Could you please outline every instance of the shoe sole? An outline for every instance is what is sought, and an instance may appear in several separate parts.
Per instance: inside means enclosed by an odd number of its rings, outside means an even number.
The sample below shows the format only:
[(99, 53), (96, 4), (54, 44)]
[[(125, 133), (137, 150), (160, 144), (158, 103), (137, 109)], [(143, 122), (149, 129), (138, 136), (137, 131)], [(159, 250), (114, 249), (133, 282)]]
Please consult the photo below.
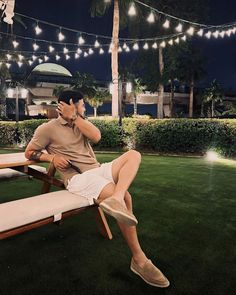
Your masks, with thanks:
[(162, 288), (166, 288), (170, 286), (169, 280), (168, 283), (165, 285), (161, 284), (157, 284), (150, 282), (147, 280), (138, 272), (131, 266), (130, 268), (131, 270), (132, 271), (139, 276), (148, 284), (152, 286)]
[(113, 217), (119, 222), (123, 223), (130, 226), (136, 226), (138, 222), (130, 217), (130, 216), (122, 212), (118, 211), (115, 210), (110, 208), (109, 205), (104, 204), (100, 203), (99, 205), (103, 210), (104, 212)]

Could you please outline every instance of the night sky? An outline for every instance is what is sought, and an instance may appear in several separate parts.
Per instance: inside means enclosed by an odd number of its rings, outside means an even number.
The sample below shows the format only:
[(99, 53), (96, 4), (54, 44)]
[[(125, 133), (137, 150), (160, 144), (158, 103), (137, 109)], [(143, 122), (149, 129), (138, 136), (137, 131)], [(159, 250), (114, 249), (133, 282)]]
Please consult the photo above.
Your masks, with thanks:
[[(111, 35), (112, 29), (112, 13), (108, 14), (102, 18), (90, 18), (89, 1), (85, 0), (70, 0), (66, 1), (46, 0), (37, 1), (21, 0), (16, 0), (17, 7), (14, 11), (53, 23), (83, 31), (89, 32), (97, 34)], [(221, 39), (216, 39), (197, 41), (197, 46), (203, 48), (207, 63), (206, 67), (208, 75), (201, 85), (206, 86), (208, 82), (215, 78), (221, 83), (224, 88), (232, 89), (236, 90), (236, 34), (228, 38)], [(78, 60), (64, 61), (60, 63), (69, 69), (73, 73), (77, 70), (81, 72), (92, 73), (98, 80), (107, 81), (111, 80), (110, 59), (110, 55), (106, 54), (103, 56), (95, 54), (86, 58), (82, 58)], [(210, 15), (207, 23), (212, 24), (220, 24), (232, 22), (236, 22), (236, 0), (230, 0), (224, 1), (220, 0), (210, 0)], [(122, 54), (120, 62), (124, 65), (126, 61), (131, 58), (133, 53)], [(53, 32), (49, 30), (37, 38), (52, 39)], [(28, 26), (27, 35), (24, 30), (19, 32), (15, 25), (14, 32), (29, 36), (30, 30), (33, 31), (32, 27)], [(121, 32), (121, 37), (126, 37), (125, 32)], [(54, 34), (54, 40), (57, 41), (55, 32)], [(46, 31), (48, 27), (45, 27)]]

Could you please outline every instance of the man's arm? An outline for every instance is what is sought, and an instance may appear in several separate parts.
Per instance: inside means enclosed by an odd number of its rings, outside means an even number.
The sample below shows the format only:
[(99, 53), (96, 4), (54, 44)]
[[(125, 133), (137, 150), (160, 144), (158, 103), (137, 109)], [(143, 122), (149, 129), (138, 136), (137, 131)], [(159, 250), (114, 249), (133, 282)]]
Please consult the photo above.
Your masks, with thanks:
[(25, 157), (30, 160), (47, 162), (51, 162), (53, 161), (54, 166), (57, 168), (61, 169), (65, 169), (69, 167), (70, 165), (67, 159), (62, 156), (54, 154), (55, 155), (45, 153), (40, 150), (37, 146), (32, 143), (29, 143), (25, 151)]
[(80, 130), (82, 134), (94, 143), (96, 143), (100, 141), (101, 137), (101, 133), (99, 129), (90, 122), (86, 120), (79, 116), (74, 121), (74, 123), (79, 130)]

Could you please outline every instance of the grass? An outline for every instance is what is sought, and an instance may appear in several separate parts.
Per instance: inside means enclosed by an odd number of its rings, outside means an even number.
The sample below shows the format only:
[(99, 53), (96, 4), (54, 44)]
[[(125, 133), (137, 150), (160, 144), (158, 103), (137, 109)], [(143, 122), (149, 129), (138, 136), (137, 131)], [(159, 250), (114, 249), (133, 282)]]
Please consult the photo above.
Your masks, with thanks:
[[(0, 295), (54, 294), (52, 295), (97, 294), (101, 295), (130, 294), (203, 295), (233, 295), (235, 291), (235, 279), (236, 267), (233, 263), (235, 259), (235, 188), (236, 162), (230, 161), (223, 161), (216, 163), (208, 163), (200, 158), (162, 157), (158, 156), (143, 156), (142, 163), (138, 174), (130, 190), (134, 203), (134, 211), (139, 221), (138, 230), (141, 243), (147, 254), (163, 271), (171, 281), (171, 286), (164, 290), (152, 287), (147, 285), (129, 270), (130, 254), (114, 220), (108, 217), (109, 223), (114, 236), (112, 241), (105, 240), (98, 234), (92, 213), (86, 212), (68, 219), (60, 226), (50, 225), (4, 240), (0, 242), (0, 276), (1, 280), (0, 289)], [(37, 180), (29, 181), (25, 178), (14, 181), (1, 182), (0, 191), (1, 202), (31, 196), (40, 193), (40, 184)], [(118, 156), (113, 154), (99, 154), (98, 159), (102, 162), (109, 161)]]

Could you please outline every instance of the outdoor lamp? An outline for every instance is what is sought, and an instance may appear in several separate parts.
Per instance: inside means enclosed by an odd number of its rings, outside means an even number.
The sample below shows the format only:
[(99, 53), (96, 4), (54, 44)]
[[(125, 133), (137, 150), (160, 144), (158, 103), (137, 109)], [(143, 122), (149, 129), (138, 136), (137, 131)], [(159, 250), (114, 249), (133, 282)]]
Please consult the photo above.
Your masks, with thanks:
[(8, 98), (13, 98), (14, 94), (14, 89), (10, 88), (8, 89), (7, 90), (7, 94)]
[(126, 93), (131, 93), (132, 91), (132, 83), (131, 82), (127, 82), (126, 85)]

